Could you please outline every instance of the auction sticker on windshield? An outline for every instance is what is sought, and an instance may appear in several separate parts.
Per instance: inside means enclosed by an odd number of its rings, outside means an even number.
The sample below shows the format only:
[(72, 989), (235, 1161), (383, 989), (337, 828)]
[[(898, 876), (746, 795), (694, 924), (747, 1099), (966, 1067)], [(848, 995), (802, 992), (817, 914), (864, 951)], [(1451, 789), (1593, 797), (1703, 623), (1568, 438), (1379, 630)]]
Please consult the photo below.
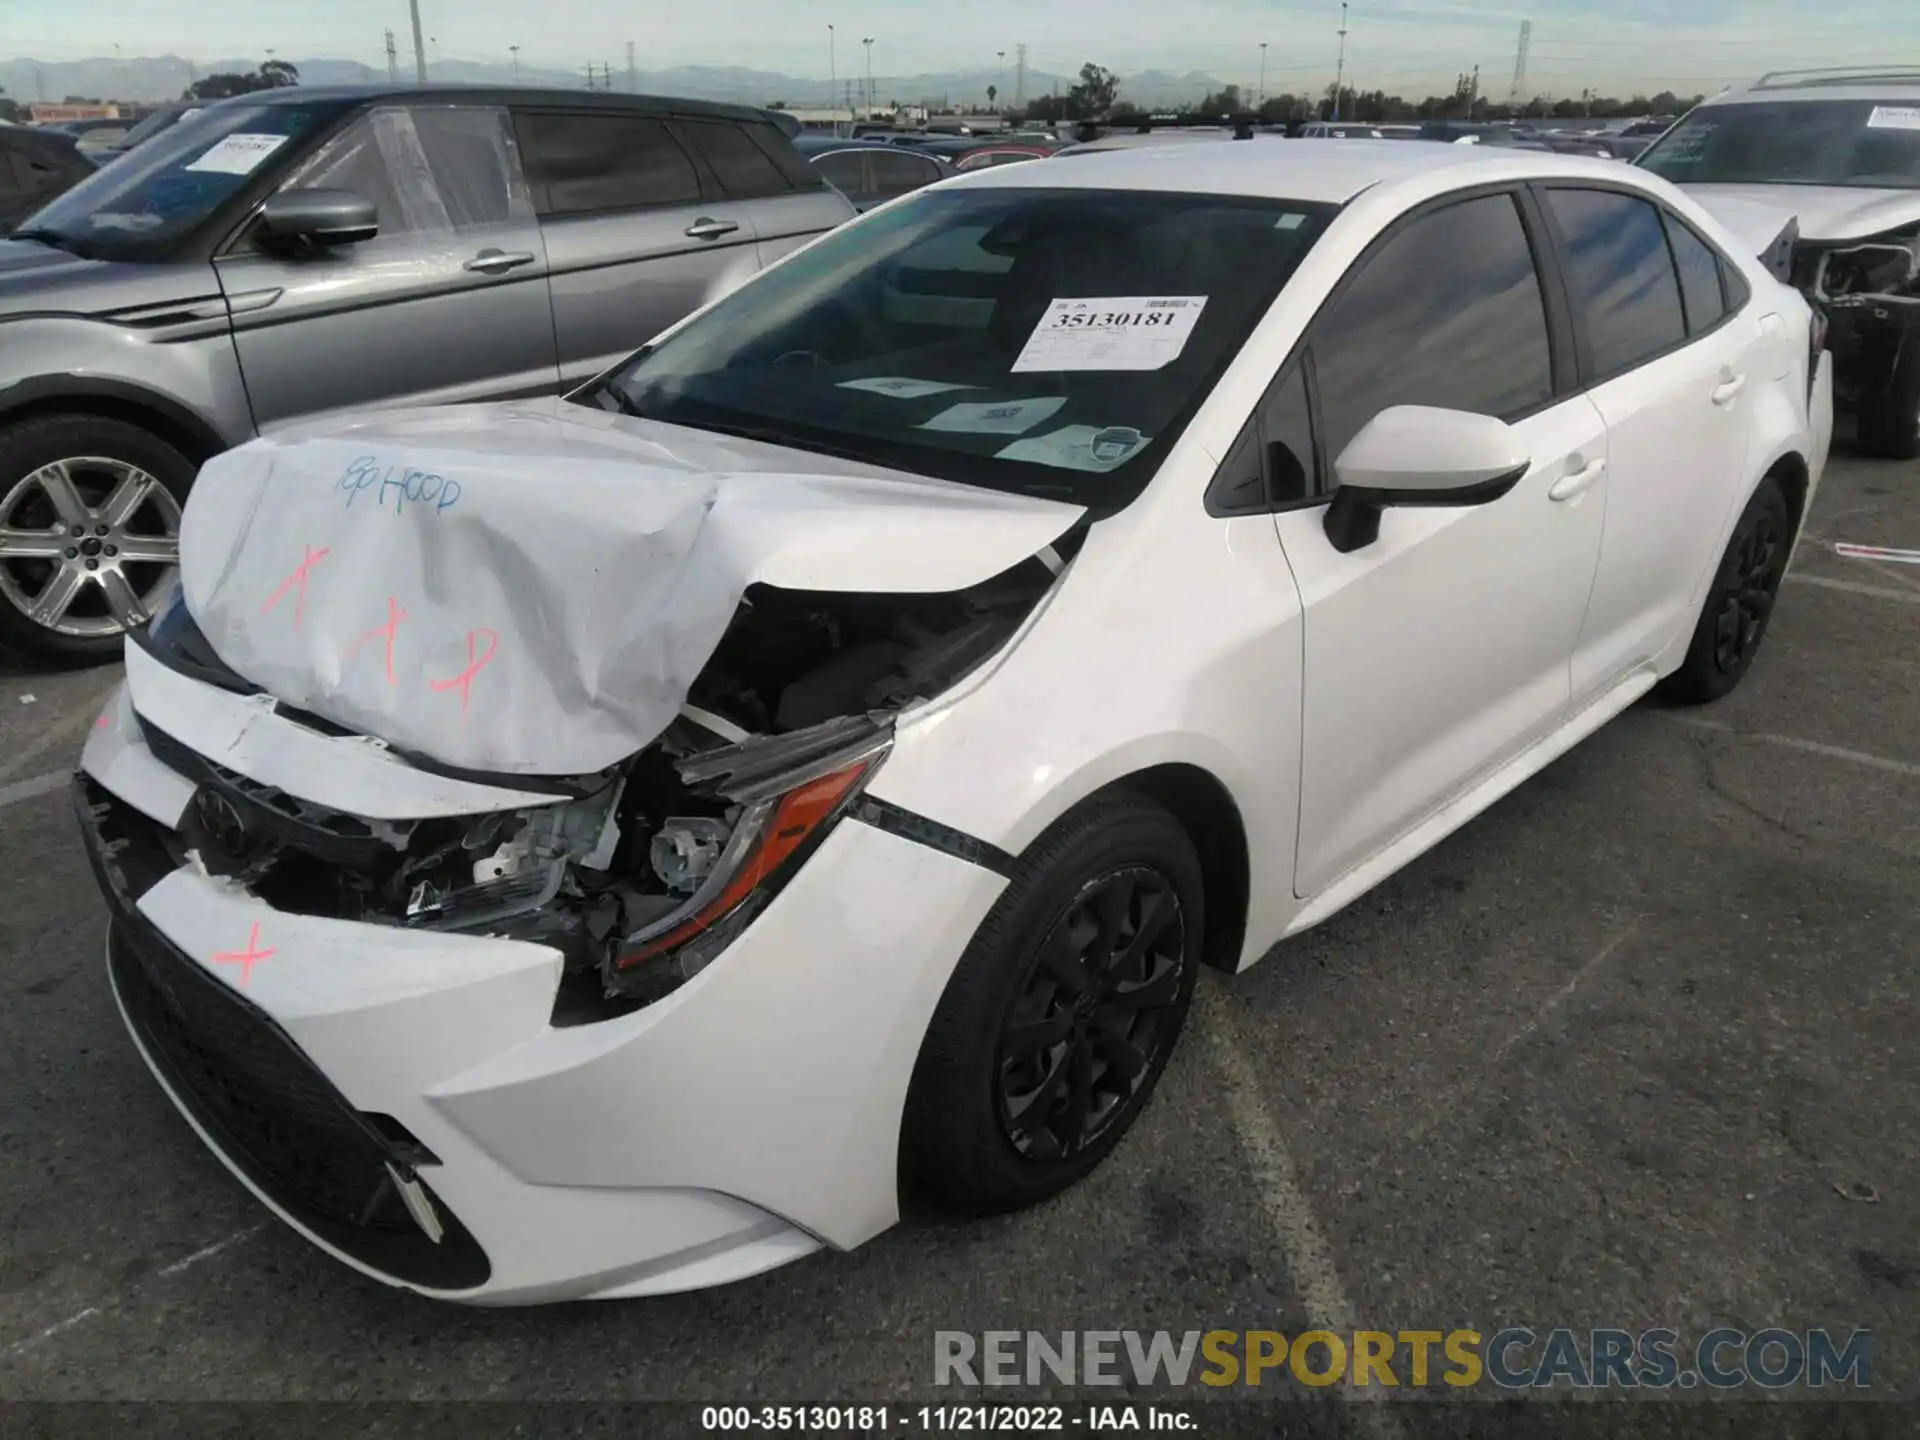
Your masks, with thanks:
[(909, 399), (976, 387), (964, 384), (934, 381), (907, 377), (870, 377), (861, 379), (840, 382), (837, 388), (854, 390)]
[(260, 133), (236, 133), (223, 138), (195, 161), (183, 168), (189, 171), (244, 175), (250, 173), (290, 137), (283, 135)]
[(1062, 395), (1000, 402), (955, 404), (921, 425), (919, 429), (965, 433), (1018, 435), (1055, 413), (1066, 403)]
[(1167, 297), (1090, 297), (1052, 300), (1012, 367), (1013, 372), (1056, 371), (1149, 371), (1159, 369), (1179, 356), (1207, 301), (1205, 296)]
[(1894, 106), (1876, 105), (1872, 111), (1867, 122), (1868, 127), (1920, 131), (1920, 106)]
[(1123, 463), (1149, 442), (1136, 428), (1119, 426), (1100, 428), (1074, 424), (1039, 436), (1016, 441), (995, 453), (997, 458), (1042, 464), (1061, 468), (1097, 472), (1109, 471)]

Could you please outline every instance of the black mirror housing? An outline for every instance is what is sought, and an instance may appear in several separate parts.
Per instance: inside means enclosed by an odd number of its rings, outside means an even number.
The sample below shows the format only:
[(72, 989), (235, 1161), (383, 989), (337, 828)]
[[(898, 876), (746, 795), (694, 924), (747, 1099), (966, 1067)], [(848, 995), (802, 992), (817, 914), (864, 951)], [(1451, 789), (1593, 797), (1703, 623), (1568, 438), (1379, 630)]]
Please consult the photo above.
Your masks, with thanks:
[(266, 199), (259, 214), (259, 234), (268, 243), (301, 244), (322, 248), (356, 243), (373, 238), (378, 232), (378, 211), (373, 202), (350, 190), (333, 188), (285, 190)]

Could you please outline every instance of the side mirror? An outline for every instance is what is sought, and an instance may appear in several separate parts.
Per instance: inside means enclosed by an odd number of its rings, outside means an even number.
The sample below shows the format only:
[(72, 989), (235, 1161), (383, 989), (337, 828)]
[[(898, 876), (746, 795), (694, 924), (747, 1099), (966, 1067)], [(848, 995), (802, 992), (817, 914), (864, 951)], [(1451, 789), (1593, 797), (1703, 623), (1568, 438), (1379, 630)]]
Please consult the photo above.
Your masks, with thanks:
[(283, 244), (302, 242), (315, 247), (329, 247), (366, 241), (379, 233), (376, 205), (351, 190), (332, 188), (286, 190), (267, 198), (260, 212), (260, 235), (268, 241)]
[(1473, 413), (1418, 406), (1398, 406), (1381, 412), (1358, 433), (1335, 462), (1336, 488), (1324, 520), (1325, 532), (1336, 550), (1346, 554), (1373, 542), (1378, 536), (1380, 512), (1386, 506), (1469, 506), (1492, 502), (1510, 491), (1532, 464), (1517, 433), (1503, 421)]

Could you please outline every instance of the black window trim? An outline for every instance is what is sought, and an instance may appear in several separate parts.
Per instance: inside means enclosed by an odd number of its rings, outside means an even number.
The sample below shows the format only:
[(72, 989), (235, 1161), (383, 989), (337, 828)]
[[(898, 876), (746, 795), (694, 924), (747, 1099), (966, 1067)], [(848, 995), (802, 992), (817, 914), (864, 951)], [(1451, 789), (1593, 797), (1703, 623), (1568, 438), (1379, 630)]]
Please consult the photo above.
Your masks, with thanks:
[(1378, 232), (1327, 293), (1303, 328), (1302, 335), (1261, 394), (1227, 453), (1237, 448), (1246, 426), (1259, 426), (1264, 413), (1297, 366), (1304, 372), (1314, 453), (1309, 467), (1313, 493), (1296, 500), (1275, 502), (1272, 498), (1263, 437), (1257, 437), (1256, 448), (1262, 471), (1263, 509), (1221, 506), (1216, 495), (1225, 466), (1209, 481), (1205, 497), (1206, 512), (1216, 519), (1255, 514), (1278, 514), (1330, 504), (1333, 493), (1333, 458), (1324, 454), (1325, 421), (1311, 348), (1318, 327), (1366, 269), (1405, 229), (1431, 215), (1460, 204), (1503, 194), (1512, 198), (1532, 257), (1545, 311), (1552, 387), (1549, 398), (1498, 418), (1517, 424), (1583, 393), (1572, 307), (1549, 218), (1524, 181), (1501, 181), (1452, 190), (1411, 207)]
[[(555, 105), (534, 104), (509, 107), (523, 169), (535, 210), (535, 221), (540, 224), (686, 209), (713, 203), (719, 190), (717, 177), (712, 176), (701, 157), (691, 149), (689, 139), (677, 131), (675, 116), (638, 107), (629, 110), (598, 106), (573, 108)], [(615, 207), (562, 211), (550, 209), (550, 197), (545, 180), (536, 178), (530, 158), (531, 151), (520, 125), (523, 116), (555, 116), (650, 120), (660, 125), (692, 168), (700, 194), (696, 197)]]
[[(1601, 191), (1637, 200), (1652, 207), (1661, 221), (1664, 246), (1681, 302), (1682, 339), (1636, 358), (1631, 364), (1606, 374), (1596, 374), (1585, 323), (1576, 308), (1571, 316), (1583, 394), (1672, 355), (1710, 335), (1744, 311), (1753, 291), (1740, 275), (1743, 293), (1735, 305), (1728, 275), (1739, 275), (1738, 267), (1722, 251), (1657, 196), (1635, 186), (1602, 179), (1555, 178), (1528, 182), (1528, 188), (1538, 193), (1536, 202), (1557, 258), (1570, 254), (1570, 247), (1546, 199), (1546, 192), (1558, 190)], [(1688, 329), (1684, 296), (1668, 226), (1675, 223), (1683, 225), (1713, 254), (1720, 268), (1720, 280), (1725, 310), (1719, 322), (1697, 333)]]

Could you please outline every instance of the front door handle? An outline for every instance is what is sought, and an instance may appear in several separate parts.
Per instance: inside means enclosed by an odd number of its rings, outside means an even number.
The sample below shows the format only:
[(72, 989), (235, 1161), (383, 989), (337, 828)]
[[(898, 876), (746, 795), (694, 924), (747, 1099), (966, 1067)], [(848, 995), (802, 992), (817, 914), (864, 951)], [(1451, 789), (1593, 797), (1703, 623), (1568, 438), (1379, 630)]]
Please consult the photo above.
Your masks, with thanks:
[(1743, 373), (1727, 379), (1713, 390), (1710, 397), (1714, 405), (1724, 407), (1732, 403), (1745, 387), (1747, 377)]
[(712, 240), (735, 232), (740, 228), (737, 222), (717, 220), (707, 217), (698, 217), (684, 232), (687, 237), (705, 240)]
[(503, 274), (512, 269), (533, 263), (537, 257), (532, 252), (504, 252), (494, 247), (482, 250), (464, 263), (464, 270), (491, 275)]
[(1606, 467), (1604, 458), (1587, 463), (1583, 468), (1563, 476), (1548, 489), (1548, 498), (1553, 501), (1563, 502), (1574, 498), (1588, 490), (1603, 477)]

